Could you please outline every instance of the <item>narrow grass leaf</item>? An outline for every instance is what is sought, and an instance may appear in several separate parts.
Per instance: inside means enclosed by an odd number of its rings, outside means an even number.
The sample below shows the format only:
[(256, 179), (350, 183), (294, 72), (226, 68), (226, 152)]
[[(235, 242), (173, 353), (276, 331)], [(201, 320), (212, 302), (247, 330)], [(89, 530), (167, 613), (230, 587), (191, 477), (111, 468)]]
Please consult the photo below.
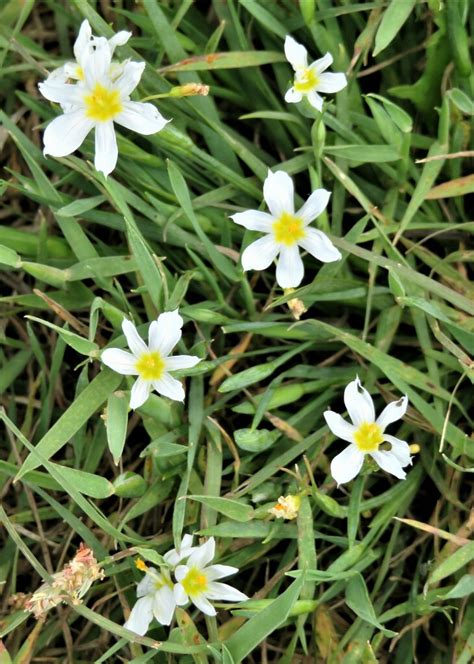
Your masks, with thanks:
[(129, 397), (127, 393), (120, 391), (111, 393), (107, 401), (106, 422), (107, 442), (115, 464), (118, 465), (125, 443), (127, 431), (129, 404)]
[[(53, 426), (38, 443), (36, 448), (44, 458), (48, 459), (59, 451), (78, 431), (107, 399), (110, 393), (114, 391), (122, 380), (122, 376), (107, 369), (103, 369), (94, 379), (80, 394)], [(41, 463), (30, 453), (22, 465), (16, 477), (16, 481), (22, 478), (26, 473), (38, 467)]]
[(253, 517), (254, 511), (251, 506), (240, 501), (215, 496), (195, 495), (189, 495), (186, 499), (196, 501), (208, 506), (227, 517), (236, 521), (243, 522), (250, 521)]
[(236, 662), (241, 662), (268, 636), (281, 626), (285, 621), (298, 598), (304, 583), (304, 575), (294, 581), (285, 591), (266, 608), (250, 620), (233, 634), (226, 642), (226, 646), (232, 656)]
[(392, 42), (399, 32), (401, 28), (408, 18), (416, 4), (417, 0), (391, 0), (384, 13), (375, 37), (375, 47), (373, 53), (374, 58), (378, 55)]
[(386, 637), (393, 637), (398, 634), (383, 627), (377, 618), (372, 604), (370, 600), (365, 581), (361, 575), (357, 573), (349, 579), (346, 588), (346, 603), (354, 612), (358, 616), (381, 631)]
[(473, 560), (474, 560), (474, 542), (469, 542), (454, 552), (446, 559), (437, 565), (431, 573), (428, 580), (427, 585), (433, 585), (447, 577), (455, 573)]
[(159, 69), (159, 73), (165, 75), (172, 72), (213, 70), (254, 67), (272, 63), (286, 61), (283, 53), (264, 51), (241, 51), (237, 52), (231, 52), (215, 53), (199, 56), (193, 56), (184, 60)]

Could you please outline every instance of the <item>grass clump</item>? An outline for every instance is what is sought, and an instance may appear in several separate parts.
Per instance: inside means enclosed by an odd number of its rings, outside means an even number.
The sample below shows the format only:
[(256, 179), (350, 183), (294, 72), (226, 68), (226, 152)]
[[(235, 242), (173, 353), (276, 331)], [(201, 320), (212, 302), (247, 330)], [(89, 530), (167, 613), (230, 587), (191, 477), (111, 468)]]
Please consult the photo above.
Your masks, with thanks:
[[(472, 486), (473, 458), (471, 400), (473, 336), (469, 197), (473, 191), (471, 25), (467, 2), (263, 2), (110, 2), (11, 1), (0, 6), (2, 191), (0, 238), (1, 481), (2, 503), (0, 662), (6, 662), (302, 662), (454, 662), (468, 664), (473, 653)], [(95, 34), (109, 39), (121, 29), (134, 33), (114, 57), (147, 63), (132, 100), (154, 104), (169, 122), (162, 130), (146, 136), (118, 127), (118, 164), (108, 177), (95, 169), (92, 133), (71, 156), (43, 157), (43, 130), (62, 110), (39, 95), (37, 83), (72, 57), (72, 44), (85, 18)], [(266, 211), (261, 190), (269, 169), (292, 176), (297, 210), (316, 188), (331, 191), (330, 203), (312, 223), (343, 257), (323, 265), (308, 253), (303, 255), (305, 276), (297, 288), (279, 288), (273, 268), (243, 272), (240, 254), (262, 234), (235, 224), (230, 217), (247, 210)], [(337, 487), (330, 464), (346, 445), (325, 425), (324, 410), (344, 413), (343, 392), (357, 376), (374, 399), (376, 413), (406, 394), (407, 412), (389, 431), (409, 444), (413, 459), (405, 480), (396, 479), (367, 456), (358, 477)], [(239, 569), (229, 582), (249, 600), (216, 599), (217, 616), (206, 615), (189, 601), (176, 608), (170, 627), (152, 621), (145, 636), (124, 628), (137, 599), (136, 586), (152, 568), (168, 571), (172, 585), (181, 578), (189, 596), (204, 586), (208, 561), (187, 577), (167, 554), (191, 533), (195, 546), (216, 539), (215, 561)], [(160, 313), (178, 310), (184, 322), (174, 354), (200, 357), (200, 362), (173, 374), (187, 387), (184, 404), (156, 390), (137, 410), (128, 410), (134, 376), (123, 377), (100, 361), (104, 348), (126, 348), (121, 321), (132, 320), (143, 339)], [(333, 72), (347, 72), (348, 86), (325, 99), (322, 114), (305, 98), (296, 104), (283, 101), (295, 75), (283, 53), (288, 33), (308, 49), (310, 63), (330, 51)], [(365, 418), (371, 437), (367, 452), (380, 443), (375, 421)]]

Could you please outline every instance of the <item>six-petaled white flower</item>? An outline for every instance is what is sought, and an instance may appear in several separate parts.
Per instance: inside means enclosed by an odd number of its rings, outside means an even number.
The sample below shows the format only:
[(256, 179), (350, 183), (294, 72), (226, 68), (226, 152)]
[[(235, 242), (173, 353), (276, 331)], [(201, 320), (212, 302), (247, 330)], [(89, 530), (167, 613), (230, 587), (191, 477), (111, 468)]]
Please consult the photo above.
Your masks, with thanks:
[(193, 367), (200, 362), (200, 357), (185, 355), (169, 356), (172, 350), (181, 339), (182, 333), (183, 320), (177, 310), (161, 314), (158, 319), (150, 324), (148, 336), (148, 347), (140, 336), (134, 324), (124, 318), (122, 324), (122, 329), (132, 353), (116, 348), (107, 349), (102, 352), (101, 359), (108, 367), (123, 375), (134, 375), (138, 377), (131, 390), (130, 408), (135, 409), (141, 406), (148, 398), (153, 389), (162, 395), (177, 401), (184, 401), (185, 393), (181, 382), (169, 374), (174, 371)]
[(115, 123), (144, 135), (148, 135), (158, 132), (166, 125), (167, 121), (153, 104), (130, 101), (130, 95), (139, 83), (145, 66), (145, 62), (126, 62), (120, 67), (118, 75), (113, 73), (111, 48), (109, 43), (104, 37), (97, 37), (80, 51), (83, 80), (76, 84), (66, 83), (58, 77), (49, 78), (39, 85), (40, 92), (49, 100), (60, 104), (65, 112), (51, 121), (44, 133), (44, 154), (59, 157), (66, 156), (78, 149), (92, 129), (95, 129), (95, 168), (107, 175), (112, 172), (117, 162), (118, 151), (114, 127)]
[(173, 583), (170, 576), (170, 572), (164, 568), (159, 572), (155, 568), (143, 566), (142, 570), (146, 570), (146, 575), (137, 586), (137, 600), (124, 627), (142, 636), (146, 633), (153, 618), (163, 625), (169, 625), (173, 617), (176, 606), (173, 590)]
[[(338, 414), (330, 410), (324, 412), (325, 420), (334, 435), (351, 444), (331, 461), (331, 473), (338, 485), (348, 482), (358, 474), (364, 461), (365, 456), (369, 454), (383, 470), (394, 475), (400, 479), (404, 479), (406, 474), (403, 468), (411, 463), (410, 449), (407, 443), (391, 435), (385, 433), (385, 428), (390, 424), (402, 418), (406, 411), (408, 403), (407, 396), (388, 404), (376, 419), (372, 398), (362, 386), (358, 377), (345, 387), (344, 402), (353, 424), (348, 423)], [(392, 449), (387, 450), (379, 448), (384, 442), (389, 443)]]
[(248, 599), (246, 595), (232, 587), (217, 580), (238, 572), (237, 568), (225, 565), (209, 565), (215, 554), (215, 541), (212, 536), (206, 543), (198, 547), (190, 556), (185, 564), (176, 566), (175, 575), (177, 582), (174, 587), (174, 595), (177, 606), (183, 606), (190, 601), (205, 614), (211, 616), (216, 615), (216, 611), (209, 600), (221, 600), (233, 602), (238, 602)]
[(285, 101), (289, 103), (299, 103), (305, 96), (312, 106), (321, 112), (323, 104), (323, 98), (317, 93), (336, 93), (343, 89), (347, 84), (345, 73), (336, 73), (324, 72), (333, 62), (332, 54), (328, 53), (308, 66), (308, 54), (306, 48), (294, 40), (291, 36), (287, 36), (284, 44), (285, 55), (295, 71), (293, 86), (285, 93)]
[(231, 216), (234, 222), (250, 230), (264, 232), (264, 236), (249, 245), (244, 251), (241, 258), (244, 270), (264, 270), (279, 255), (276, 271), (276, 281), (283, 289), (298, 287), (304, 277), (304, 266), (298, 249), (303, 248), (322, 262), (332, 262), (341, 259), (341, 254), (325, 233), (308, 225), (323, 212), (327, 205), (330, 197), (330, 192), (324, 189), (318, 189), (314, 191), (300, 210), (295, 213), (294, 206), (294, 188), (292, 178), (283, 171), (269, 172), (264, 184), (263, 194), (270, 213), (254, 210), (238, 213)]
[(142, 560), (136, 562), (137, 568), (147, 573), (137, 586), (137, 600), (124, 627), (142, 636), (146, 633), (153, 618), (163, 625), (170, 625), (176, 606), (173, 589), (174, 583), (171, 578), (171, 572), (179, 562), (192, 554), (198, 548), (192, 546), (193, 535), (184, 535), (178, 549), (172, 549), (163, 556), (164, 561), (169, 567), (158, 570), (148, 567)]

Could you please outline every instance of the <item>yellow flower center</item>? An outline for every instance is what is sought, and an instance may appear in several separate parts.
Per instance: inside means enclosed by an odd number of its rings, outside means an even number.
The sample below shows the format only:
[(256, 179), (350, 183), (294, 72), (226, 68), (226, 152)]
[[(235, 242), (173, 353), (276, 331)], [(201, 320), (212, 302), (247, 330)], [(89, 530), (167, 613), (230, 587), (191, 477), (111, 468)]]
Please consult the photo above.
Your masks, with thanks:
[(104, 122), (111, 120), (123, 110), (122, 104), (120, 100), (120, 92), (117, 90), (104, 88), (100, 83), (96, 83), (91, 93), (84, 96), (84, 100), (86, 107), (86, 116), (95, 121)]
[(361, 452), (368, 453), (375, 452), (383, 441), (382, 428), (375, 423), (371, 423), (363, 422), (358, 428), (354, 434), (354, 441)]
[(185, 591), (189, 596), (198, 595), (206, 591), (208, 585), (208, 581), (207, 577), (203, 572), (203, 571), (196, 568), (191, 568), (181, 583)]
[(315, 70), (310, 68), (305, 68), (303, 72), (297, 75), (294, 82), (294, 89), (298, 92), (305, 94), (310, 92), (319, 84), (319, 79), (317, 75)]
[(161, 378), (165, 368), (165, 362), (158, 351), (153, 351), (148, 353), (144, 353), (137, 361), (135, 367), (140, 377), (148, 381), (158, 380)]
[(285, 212), (273, 223), (272, 226), (276, 242), (290, 246), (294, 244), (299, 240), (305, 237), (306, 233), (305, 233), (303, 221), (289, 213)]

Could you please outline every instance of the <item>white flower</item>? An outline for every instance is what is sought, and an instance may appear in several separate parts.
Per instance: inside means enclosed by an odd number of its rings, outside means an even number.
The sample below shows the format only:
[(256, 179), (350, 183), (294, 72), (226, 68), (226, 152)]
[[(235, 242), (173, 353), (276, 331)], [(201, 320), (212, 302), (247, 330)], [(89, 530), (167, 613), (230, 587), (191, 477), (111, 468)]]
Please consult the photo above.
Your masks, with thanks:
[[(87, 19), (81, 23), (77, 39), (74, 44), (73, 49), (75, 60), (74, 62), (67, 62), (62, 66), (54, 70), (49, 76), (47, 82), (53, 79), (65, 81), (69, 79), (80, 81), (84, 81), (84, 72), (83, 68), (88, 57), (94, 50), (96, 42), (98, 38), (92, 35), (92, 29)], [(126, 31), (120, 31), (107, 41), (111, 56), (112, 58), (116, 47), (124, 45), (131, 37), (133, 33)], [(123, 65), (116, 63), (111, 63), (111, 75), (113, 79), (119, 74)]]
[[(403, 468), (411, 463), (410, 450), (409, 445), (404, 441), (385, 433), (385, 428), (390, 424), (402, 418), (406, 411), (408, 403), (407, 396), (390, 403), (385, 407), (380, 416), (376, 419), (372, 398), (362, 386), (358, 377), (348, 384), (344, 393), (344, 402), (353, 424), (349, 424), (338, 414), (330, 410), (325, 411), (324, 417), (332, 433), (351, 444), (331, 461), (331, 473), (338, 485), (347, 483), (357, 475), (361, 468), (366, 454), (370, 455), (382, 469), (400, 479), (404, 479), (406, 474)], [(379, 450), (380, 445), (385, 441), (391, 445), (391, 450)]]
[(136, 563), (137, 568), (146, 572), (146, 576), (141, 580), (137, 587), (137, 594), (138, 600), (134, 606), (129, 617), (124, 626), (134, 632), (142, 636), (147, 632), (150, 623), (154, 617), (161, 625), (170, 625), (176, 606), (173, 590), (174, 584), (171, 578), (171, 572), (181, 560), (186, 558), (198, 548), (192, 546), (193, 536), (185, 534), (178, 549), (173, 549), (163, 555), (163, 559), (171, 569), (161, 569), (159, 573), (155, 568), (149, 568), (140, 558)]
[(332, 54), (328, 53), (308, 66), (308, 56), (306, 48), (294, 40), (291, 36), (287, 36), (284, 44), (285, 55), (295, 71), (293, 86), (285, 93), (285, 101), (289, 103), (298, 103), (306, 96), (310, 104), (319, 111), (322, 112), (323, 98), (317, 93), (336, 93), (343, 89), (347, 84), (345, 73), (323, 73), (333, 62)]
[[(222, 565), (208, 565), (215, 553), (215, 541), (212, 537), (203, 545), (196, 547), (192, 546), (193, 535), (184, 535), (178, 549), (173, 549), (163, 555), (163, 559), (171, 569), (161, 567), (159, 572), (154, 568), (149, 568), (141, 559), (136, 562), (137, 568), (147, 573), (137, 586), (137, 600), (124, 626), (142, 637), (146, 633), (153, 618), (163, 625), (170, 625), (176, 606), (182, 606), (190, 600), (207, 615), (215, 615), (216, 611), (207, 599), (216, 599), (232, 601), (241, 601), (247, 599), (247, 596), (226, 584), (215, 582), (215, 579), (222, 578), (238, 571), (238, 568)], [(186, 565), (178, 565), (183, 559), (189, 558)], [(179, 582), (173, 584), (172, 573)]]
[(209, 565), (215, 554), (215, 541), (212, 536), (206, 543), (198, 547), (190, 556), (186, 564), (178, 566), (175, 571), (176, 583), (174, 587), (174, 595), (177, 606), (181, 606), (190, 601), (205, 614), (211, 616), (216, 615), (216, 611), (209, 600), (222, 600), (234, 602), (238, 602), (248, 599), (246, 595), (226, 584), (218, 582), (216, 580), (238, 572), (237, 568), (225, 565)]
[(124, 318), (122, 324), (122, 329), (132, 353), (116, 348), (104, 349), (100, 359), (110, 368), (123, 375), (134, 375), (138, 377), (131, 390), (130, 408), (135, 409), (141, 406), (148, 398), (152, 389), (173, 400), (184, 401), (185, 393), (181, 382), (171, 376), (170, 372), (193, 367), (201, 361), (199, 357), (187, 355), (180, 355), (169, 357), (172, 350), (181, 339), (182, 333), (183, 320), (177, 310), (161, 314), (158, 319), (150, 324), (148, 347), (138, 333), (134, 324)]
[(149, 568), (143, 564), (139, 568), (147, 571), (146, 575), (137, 586), (137, 593), (138, 601), (136, 602), (124, 627), (142, 636), (146, 633), (153, 617), (162, 625), (169, 625), (173, 617), (176, 606), (173, 590), (173, 583), (168, 570), (164, 569), (159, 572), (154, 568)]
[(166, 125), (167, 121), (152, 104), (130, 101), (130, 95), (139, 83), (145, 66), (144, 62), (124, 62), (119, 74), (113, 79), (111, 73), (111, 49), (108, 41), (103, 37), (94, 38), (93, 48), (85, 48), (81, 51), (83, 79), (80, 84), (69, 84), (57, 77), (51, 77), (39, 85), (40, 92), (49, 100), (60, 104), (66, 113), (54, 119), (47, 127), (44, 134), (44, 154), (59, 157), (66, 156), (78, 149), (92, 129), (95, 129), (95, 168), (107, 175), (114, 169), (118, 156), (118, 151), (114, 127), (114, 122), (144, 135), (148, 135), (158, 132)]
[(332, 262), (341, 259), (341, 254), (324, 232), (308, 226), (311, 222), (323, 212), (329, 202), (330, 192), (324, 189), (318, 189), (314, 191), (300, 210), (294, 213), (294, 191), (293, 182), (289, 175), (283, 171), (269, 172), (263, 187), (264, 198), (271, 213), (254, 210), (238, 213), (231, 216), (234, 222), (250, 230), (264, 232), (264, 236), (249, 245), (244, 251), (241, 258), (244, 270), (262, 270), (267, 268), (279, 254), (276, 272), (277, 283), (283, 288), (294, 288), (300, 284), (304, 275), (304, 266), (299, 253), (300, 246), (322, 262)]

